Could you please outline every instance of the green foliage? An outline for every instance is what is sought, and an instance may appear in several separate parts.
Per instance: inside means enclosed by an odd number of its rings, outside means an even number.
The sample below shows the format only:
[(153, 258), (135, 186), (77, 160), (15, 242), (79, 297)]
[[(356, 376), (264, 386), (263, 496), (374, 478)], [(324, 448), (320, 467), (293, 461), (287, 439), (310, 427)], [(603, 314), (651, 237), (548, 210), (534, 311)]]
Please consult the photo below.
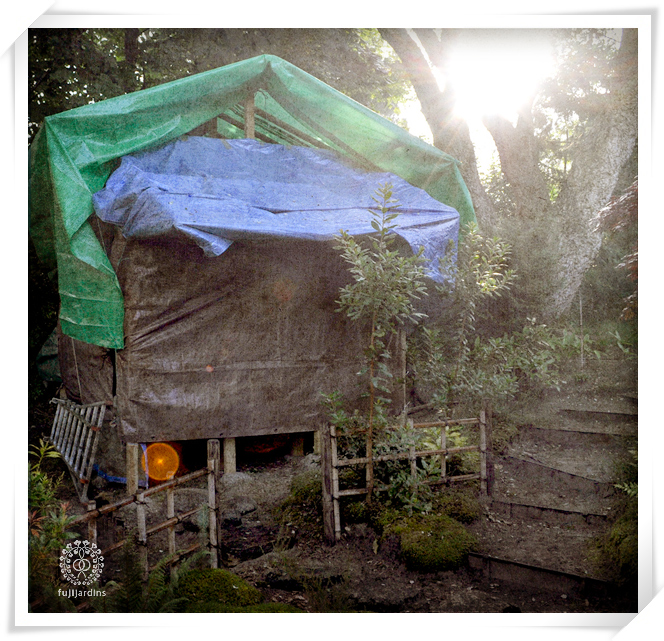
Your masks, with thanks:
[[(394, 246), (396, 239), (395, 233), (398, 203), (392, 197), (392, 185), (386, 184), (377, 190), (374, 200), (379, 207), (370, 210), (373, 216), (371, 224), (376, 234), (370, 238), (368, 246), (364, 246), (344, 231), (337, 238), (342, 258), (348, 263), (353, 282), (340, 290), (339, 311), (367, 329), (367, 344), (364, 350), (364, 365), (358, 375), (366, 382), (369, 411), (366, 420), (357, 413), (351, 417), (345, 412), (339, 396), (333, 394), (325, 397), (326, 405), (344, 433), (352, 426), (359, 429), (349, 436), (357, 436), (361, 430), (366, 438), (365, 452), (373, 453), (373, 430), (386, 424), (386, 409), (390, 402), (392, 374), (389, 367), (390, 353), (390, 341), (396, 343), (397, 329), (408, 322), (417, 323), (426, 315), (415, 310), (415, 301), (425, 295), (423, 247), (416, 255), (402, 255)], [(373, 479), (368, 482), (369, 490), (366, 500), (371, 501)]]
[(374, 200), (378, 206), (376, 210), (370, 210), (373, 216), (371, 224), (377, 235), (371, 238), (369, 247), (364, 246), (344, 231), (337, 237), (339, 250), (343, 259), (348, 263), (353, 282), (340, 290), (339, 311), (344, 312), (352, 320), (367, 326), (367, 345), (364, 351), (365, 365), (360, 374), (367, 377), (370, 408), (369, 430), (372, 426), (372, 417), (376, 405), (383, 406), (389, 403), (391, 373), (389, 367), (388, 340), (393, 337), (398, 328), (408, 322), (418, 323), (425, 315), (415, 310), (415, 301), (425, 295), (423, 247), (416, 255), (403, 256), (394, 246), (396, 237), (392, 232), (397, 226), (394, 222), (398, 215), (396, 210), (399, 206), (392, 197), (392, 185), (386, 184), (377, 190)]
[(398, 119), (398, 103), (408, 91), (408, 83), (397, 57), (385, 48), (375, 29), (287, 29), (149, 28), (67, 29), (30, 29), (28, 38), (29, 130), (31, 139), (44, 117), (61, 111), (192, 75), (263, 54), (277, 55), (384, 116)]
[(634, 499), (635, 501), (638, 497), (638, 450), (630, 450), (632, 460), (623, 466), (621, 476), (621, 482), (615, 484), (615, 487), (625, 493), (629, 499)]
[(304, 611), (289, 604), (272, 602), (267, 602), (246, 606), (233, 606), (221, 603), (211, 602), (201, 603), (192, 604), (186, 611), (189, 613), (302, 613)]
[(205, 551), (194, 554), (174, 566), (172, 574), (169, 567), (176, 557), (172, 555), (162, 558), (149, 574), (147, 582), (143, 582), (143, 570), (137, 551), (135, 536), (127, 539), (122, 549), (122, 578), (120, 582), (110, 581), (105, 584), (106, 597), (93, 597), (89, 603), (95, 612), (118, 613), (164, 613), (183, 612), (189, 601), (187, 596), (181, 593), (181, 582), (193, 571), (193, 567), (209, 553)]
[(421, 329), (410, 345), (410, 360), (416, 381), (432, 391), (432, 401), (449, 415), (454, 411), (472, 411), (486, 398), (497, 404), (515, 398), (519, 393), (528, 392), (536, 393), (547, 387), (561, 388), (560, 365), (583, 350), (598, 357), (600, 352), (594, 349), (589, 334), (582, 337), (567, 329), (557, 331), (531, 318), (518, 330), (495, 335), (497, 323), (492, 313), (491, 302), (509, 291), (516, 278), (510, 267), (510, 246), (498, 239), (486, 239), (471, 225), (460, 244), (457, 264), (446, 264), (446, 271), (451, 275), (450, 284), (438, 290), (448, 305), (440, 317)]
[(638, 505), (637, 496), (628, 498), (619, 511), (619, 515), (611, 525), (606, 533), (596, 541), (595, 560), (597, 566), (605, 572), (608, 578), (620, 584), (632, 584), (638, 579)]
[(45, 459), (61, 457), (54, 447), (42, 439), (38, 445), (31, 446), (29, 454), (37, 459), (29, 463), (28, 482), (28, 550), (29, 572), (29, 601), (42, 603), (41, 607), (51, 611), (69, 610), (74, 607), (67, 599), (57, 596), (57, 588), (64, 586), (60, 576), (59, 558), (67, 540), (77, 536), (69, 530), (73, 518), (68, 514), (69, 504), (58, 501), (57, 495), (62, 479), (62, 474), (54, 478), (42, 470)]
[(473, 550), (477, 544), (475, 537), (460, 523), (445, 514), (422, 514), (415, 517), (398, 520), (390, 524), (385, 531), (385, 535), (395, 534), (399, 536), (401, 553), (403, 559), (409, 569), (427, 572), (445, 571), (458, 569), (465, 560), (469, 552)]

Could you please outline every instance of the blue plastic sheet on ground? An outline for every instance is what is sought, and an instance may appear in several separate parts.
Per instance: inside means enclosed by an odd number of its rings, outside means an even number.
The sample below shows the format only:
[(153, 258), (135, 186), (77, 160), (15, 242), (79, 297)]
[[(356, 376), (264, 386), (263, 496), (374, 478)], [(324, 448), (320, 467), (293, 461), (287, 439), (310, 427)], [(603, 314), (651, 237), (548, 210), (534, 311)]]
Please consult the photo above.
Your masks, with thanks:
[(93, 196), (95, 211), (102, 220), (119, 225), (126, 238), (150, 238), (177, 233), (191, 238), (210, 256), (219, 256), (235, 241), (278, 237), (327, 241), (333, 239), (342, 229), (355, 236), (373, 233), (371, 209), (376, 210), (376, 189), (385, 184), (392, 184), (393, 197), (399, 204), (395, 233), (407, 241), (415, 253), (423, 246), (431, 279), (440, 282), (439, 259), (444, 255), (450, 240), (458, 241), (459, 215), (456, 210), (441, 203), (394, 174), (363, 171), (333, 153), (325, 150), (262, 143), (254, 140), (227, 140), (189, 136), (159, 148), (123, 157), (120, 166), (109, 178), (104, 188)]

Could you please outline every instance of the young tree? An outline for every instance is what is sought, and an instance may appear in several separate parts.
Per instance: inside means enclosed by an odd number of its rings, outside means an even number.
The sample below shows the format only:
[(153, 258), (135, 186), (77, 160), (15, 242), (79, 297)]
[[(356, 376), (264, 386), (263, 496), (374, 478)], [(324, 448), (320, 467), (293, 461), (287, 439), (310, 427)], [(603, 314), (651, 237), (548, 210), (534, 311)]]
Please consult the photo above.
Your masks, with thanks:
[[(437, 146), (462, 161), (461, 171), (472, 195), (479, 223), (489, 233), (496, 233), (512, 242), (515, 266), (521, 275), (520, 293), (527, 311), (546, 320), (557, 318), (569, 309), (583, 277), (601, 246), (601, 233), (593, 222), (597, 213), (613, 194), (622, 169), (634, 151), (637, 135), (637, 29), (624, 29), (618, 45), (601, 30), (564, 30), (558, 33), (560, 55), (563, 63), (559, 74), (546, 88), (545, 94), (522, 105), (515, 124), (500, 116), (485, 117), (483, 121), (496, 144), (508, 196), (515, 207), (508, 218), (497, 211), (481, 183), (467, 123), (454, 115), (455, 89), (449, 81), (442, 92), (438, 87), (431, 64), (445, 74), (459, 30), (414, 29), (418, 42), (404, 29), (381, 29), (381, 34), (399, 55), (408, 72)], [(542, 163), (550, 147), (551, 124), (545, 107), (577, 125), (566, 133), (571, 140), (559, 148), (565, 153), (564, 174), (552, 185), (550, 167)]]
[[(389, 382), (392, 376), (389, 366), (389, 343), (396, 344), (397, 330), (407, 322), (418, 323), (425, 315), (415, 309), (415, 301), (426, 294), (423, 248), (415, 255), (404, 256), (393, 246), (396, 238), (392, 232), (397, 226), (394, 222), (398, 215), (398, 204), (392, 197), (392, 185), (386, 184), (377, 190), (377, 195), (374, 199), (378, 206), (375, 210), (370, 210), (373, 215), (372, 226), (377, 235), (371, 238), (369, 246), (364, 246), (343, 230), (338, 238), (337, 249), (341, 251), (341, 256), (348, 263), (353, 282), (340, 290), (339, 311), (345, 312), (350, 319), (366, 325), (367, 335), (367, 345), (364, 351), (365, 367), (359, 374), (366, 376), (369, 404), (366, 439), (366, 455), (371, 460), (373, 455), (373, 431), (375, 418), (390, 400), (381, 394), (390, 394)], [(367, 486), (369, 500), (373, 489), (373, 468), (371, 464), (367, 466)]]

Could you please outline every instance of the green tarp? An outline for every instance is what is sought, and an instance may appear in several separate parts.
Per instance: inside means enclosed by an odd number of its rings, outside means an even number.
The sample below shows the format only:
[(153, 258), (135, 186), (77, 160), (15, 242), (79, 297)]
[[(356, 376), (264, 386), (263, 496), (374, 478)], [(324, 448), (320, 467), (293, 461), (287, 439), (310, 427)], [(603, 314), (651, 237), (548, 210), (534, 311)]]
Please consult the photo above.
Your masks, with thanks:
[(92, 194), (101, 189), (122, 156), (165, 144), (216, 118), (218, 133), (229, 138), (243, 138), (244, 113), (242, 105), (255, 94), (257, 138), (275, 143), (317, 146), (333, 149), (368, 169), (393, 172), (459, 212), (461, 225), (475, 220), (470, 196), (458, 168), (457, 161), (291, 64), (275, 56), (263, 55), (207, 72), (47, 117), (31, 146), (29, 158), (29, 200), (30, 232), (40, 258), (57, 276), (61, 301), (60, 322), (63, 333), (79, 340), (109, 348), (123, 348), (124, 299), (115, 273), (93, 229)]

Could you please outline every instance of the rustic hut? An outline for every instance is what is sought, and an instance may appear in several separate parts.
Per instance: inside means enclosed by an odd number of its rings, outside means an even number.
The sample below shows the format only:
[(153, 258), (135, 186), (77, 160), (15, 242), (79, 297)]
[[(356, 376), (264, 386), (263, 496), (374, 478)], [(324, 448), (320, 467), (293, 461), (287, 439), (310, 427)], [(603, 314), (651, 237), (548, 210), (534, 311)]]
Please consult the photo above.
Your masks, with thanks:
[[(223, 438), (230, 453), (237, 437), (317, 431), (321, 417), (320, 391), (338, 391), (357, 398), (356, 363), (362, 346), (356, 330), (335, 310), (339, 287), (349, 279), (331, 239), (343, 228), (356, 236), (371, 233), (371, 198), (379, 184), (391, 183), (401, 206), (397, 233), (406, 251), (424, 246), (437, 280), (436, 262), (463, 223), (473, 219), (472, 206), (455, 160), (273, 55), (261, 57), (46, 118), (30, 151), (30, 226), (38, 254), (57, 274), (61, 301), (58, 348), (61, 374), (69, 397), (85, 404), (104, 400), (116, 410), (106, 436), (133, 443)], [(110, 446), (99, 454), (113, 468)]]

